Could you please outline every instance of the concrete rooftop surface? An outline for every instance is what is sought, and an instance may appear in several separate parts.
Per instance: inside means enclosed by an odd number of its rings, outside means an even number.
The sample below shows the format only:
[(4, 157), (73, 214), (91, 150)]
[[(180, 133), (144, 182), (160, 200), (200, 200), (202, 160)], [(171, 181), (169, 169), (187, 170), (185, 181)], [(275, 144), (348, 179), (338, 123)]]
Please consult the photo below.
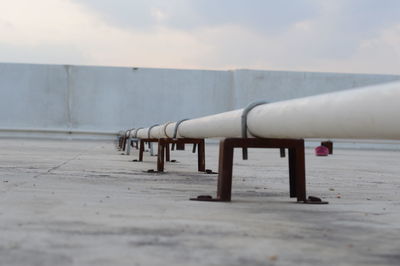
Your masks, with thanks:
[[(188, 201), (190, 197), (207, 194), (215, 195), (217, 175), (198, 173), (196, 157), (188, 147), (186, 151), (172, 151), (171, 158), (179, 162), (166, 164), (166, 173), (160, 174), (144, 172), (156, 168), (156, 158), (145, 154), (144, 162), (132, 162), (139, 155), (135, 149), (130, 156), (120, 154), (113, 142), (0, 139), (0, 265), (187, 265), (400, 265), (400, 152), (390, 151), (335, 149), (333, 155), (326, 157), (315, 157), (311, 148), (306, 150), (307, 185), (308, 195), (317, 196), (329, 201), (329, 205), (313, 205), (297, 204), (289, 195), (287, 158), (280, 158), (278, 149), (249, 149), (249, 161), (241, 161), (240, 152), (236, 152), (234, 168), (232, 202), (228, 203)], [(206, 167), (216, 171), (218, 162), (218, 145), (208, 144), (206, 148)]]

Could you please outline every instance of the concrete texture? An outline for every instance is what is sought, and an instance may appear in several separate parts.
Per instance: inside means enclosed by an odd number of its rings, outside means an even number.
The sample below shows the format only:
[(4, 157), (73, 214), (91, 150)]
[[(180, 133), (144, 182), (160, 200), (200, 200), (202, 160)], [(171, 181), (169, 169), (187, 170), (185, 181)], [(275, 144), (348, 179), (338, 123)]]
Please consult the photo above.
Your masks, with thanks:
[(362, 86), (400, 80), (400, 76), (394, 75), (354, 74), (243, 70), (221, 71), (161, 69), (118, 67), (19, 64), (0, 63), (0, 136), (31, 136), (36, 132), (58, 134), (68, 132), (92, 134), (98, 137), (95, 133), (115, 133), (122, 129), (136, 128), (169, 121), (175, 121), (185, 118), (194, 118), (241, 108), (255, 100), (276, 101), (301, 97)]
[[(155, 168), (155, 157), (146, 156), (144, 163), (132, 162), (137, 156), (137, 150), (131, 156), (121, 155), (110, 142), (51, 141), (0, 139), (0, 265), (232, 265), (400, 265), (400, 205), (399, 152), (334, 149), (334, 155), (327, 157), (315, 157), (310, 148), (306, 153), (309, 195), (319, 196), (329, 201), (330, 205), (311, 205), (297, 204), (288, 197), (287, 159), (279, 158), (279, 150), (249, 150), (249, 161), (241, 161), (238, 151), (234, 168), (233, 203), (192, 202), (187, 198), (201, 194), (214, 194), (216, 189), (216, 175), (197, 174), (195, 156), (189, 150), (172, 152), (172, 157), (179, 163), (167, 163), (165, 174), (150, 174), (142, 171)], [(218, 145), (206, 145), (207, 167), (216, 170)]]

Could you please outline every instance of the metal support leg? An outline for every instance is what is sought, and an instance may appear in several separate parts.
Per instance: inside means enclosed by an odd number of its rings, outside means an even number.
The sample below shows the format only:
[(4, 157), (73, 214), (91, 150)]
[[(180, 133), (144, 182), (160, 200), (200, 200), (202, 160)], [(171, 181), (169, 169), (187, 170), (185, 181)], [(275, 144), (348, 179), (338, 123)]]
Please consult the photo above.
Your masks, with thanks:
[(219, 152), (219, 173), (218, 177), (217, 196), (217, 200), (222, 201), (231, 201), (232, 180), (233, 160), (234, 151), (229, 139), (225, 139), (220, 141)]
[(176, 144), (176, 149), (179, 150), (185, 150), (185, 143), (179, 142)]
[(307, 198), (306, 197), (305, 165), (304, 145), (304, 141), (301, 141), (301, 143), (298, 143), (295, 148), (295, 171), (294, 169), (295, 175), (295, 181), (296, 193), (297, 201), (300, 202), (306, 202)]
[(157, 165), (157, 171), (159, 172), (163, 172), (164, 170), (164, 155), (165, 143), (163, 139), (160, 139), (158, 143), (158, 148)]
[(139, 155), (139, 161), (142, 162), (143, 160), (143, 155), (145, 147), (145, 144), (143, 140), (140, 140)]
[(187, 144), (195, 144), (199, 146), (198, 151), (198, 171), (204, 172), (206, 171), (205, 166), (205, 146), (204, 139), (169, 139), (163, 138), (165, 139), (144, 139), (144, 141), (153, 141), (151, 142), (157, 141), (158, 145), (163, 147), (159, 147), (158, 149), (157, 166), (158, 172), (162, 172), (164, 169), (165, 161), (170, 161), (170, 144), (177, 147), (183, 147)]
[(123, 140), (123, 144), (122, 149), (124, 152), (126, 148), (126, 138), (127, 140), (126, 136), (124, 136)]
[(139, 147), (139, 140), (137, 139), (133, 142), (136, 144), (134, 146), (138, 151)]
[(296, 166), (295, 161), (296, 163), (296, 156), (295, 149), (293, 148), (289, 148), (289, 154), (288, 158), (289, 166), (289, 179), (290, 193), (290, 197), (292, 198), (296, 197), (296, 171), (295, 173)]
[(197, 148), (198, 158), (198, 171), (200, 172), (204, 172), (206, 171), (205, 166), (205, 143), (203, 138), (198, 144), (198, 150)]
[(119, 138), (119, 142), (118, 147), (121, 151), (122, 148), (123, 138), (123, 136), (120, 136)]
[(165, 158), (167, 159), (165, 159), (168, 163), (170, 160), (170, 147), (169, 143), (165, 143)]

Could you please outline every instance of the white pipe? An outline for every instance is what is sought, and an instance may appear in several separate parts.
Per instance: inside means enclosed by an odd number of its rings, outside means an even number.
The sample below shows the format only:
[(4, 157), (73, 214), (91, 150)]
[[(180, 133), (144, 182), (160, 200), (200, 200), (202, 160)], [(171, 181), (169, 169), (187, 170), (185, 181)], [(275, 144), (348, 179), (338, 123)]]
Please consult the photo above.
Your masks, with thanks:
[[(268, 138), (293, 138), (356, 139), (400, 139), (400, 82), (392, 83), (307, 97), (261, 105), (257, 106), (248, 113), (247, 120), (249, 137), (254, 136)], [(177, 137), (184, 138), (241, 137), (241, 117), (244, 109), (232, 111), (185, 121), (179, 125)], [(152, 127), (151, 136), (155, 138), (173, 138), (176, 123), (169, 122), (163, 125)], [(148, 138), (148, 128), (138, 130), (137, 134), (138, 138)]]
[[(153, 127), (150, 132), (151, 139), (152, 138), (172, 138), (174, 137), (174, 133), (176, 122), (167, 122), (167, 123), (157, 126)], [(135, 130), (134, 133), (131, 133), (131, 136), (136, 136), (139, 138), (148, 138), (148, 136), (149, 128), (140, 128), (142, 129)], [(177, 138), (182, 138), (178, 131)]]
[(139, 129), (137, 132), (137, 137), (142, 139), (145, 138), (147, 139), (148, 137), (148, 129), (150, 128), (141, 128), (143, 129)]
[[(400, 82), (387, 84), (308, 97), (262, 105), (255, 107), (248, 115), (248, 125), (249, 133), (257, 137), (272, 138), (329, 138), (362, 139), (400, 139)], [(241, 137), (241, 119), (242, 109), (186, 121), (181, 124), (178, 131), (181, 137), (192, 138), (231, 137)]]
[(134, 129), (132, 130), (131, 131), (129, 137), (134, 138), (138, 137), (137, 136), (136, 134), (138, 130), (139, 129)]
[(237, 110), (218, 114), (195, 119), (188, 120), (181, 123), (178, 130), (179, 135), (183, 137), (190, 138), (202, 138), (225, 137), (241, 137), (241, 119), (242, 109)]
[(167, 122), (161, 125), (157, 126), (155, 126), (151, 131), (151, 137), (154, 138), (171, 138), (174, 136), (171, 136), (167, 135), (167, 127), (171, 124), (176, 124), (173, 122)]
[(293, 101), (282, 102), (281, 104), (272, 106), (264, 105), (255, 108), (248, 116), (248, 124), (251, 132), (257, 137), (304, 138), (376, 139), (400, 139), (400, 82), (388, 84), (361, 89), (345, 91), (318, 96), (304, 98)]
[[(176, 122), (169, 124), (166, 128), (166, 132), (168, 137), (171, 138), (175, 137), (174, 136), (174, 134), (175, 128), (177, 123)], [(178, 138), (182, 137), (184, 137), (179, 134), (179, 129), (178, 132), (177, 136)]]

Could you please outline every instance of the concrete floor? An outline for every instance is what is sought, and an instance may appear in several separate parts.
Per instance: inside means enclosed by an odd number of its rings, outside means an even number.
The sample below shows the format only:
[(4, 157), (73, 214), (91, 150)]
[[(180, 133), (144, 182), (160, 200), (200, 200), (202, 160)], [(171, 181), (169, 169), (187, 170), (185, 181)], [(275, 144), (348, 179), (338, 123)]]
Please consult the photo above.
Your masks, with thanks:
[[(306, 151), (308, 194), (321, 197), (329, 201), (330, 205), (312, 205), (296, 204), (288, 195), (287, 159), (280, 159), (278, 150), (249, 150), (249, 161), (241, 161), (238, 151), (234, 169), (233, 202), (227, 203), (193, 202), (187, 198), (201, 194), (215, 194), (217, 176), (197, 173), (195, 157), (190, 151), (176, 151), (171, 154), (179, 162), (166, 164), (166, 174), (143, 173), (144, 170), (155, 168), (155, 157), (145, 157), (144, 163), (132, 162), (138, 156), (136, 151), (130, 156), (122, 156), (111, 142), (54, 141), (0, 139), (0, 265), (227, 265), (400, 265), (400, 151), (335, 150), (334, 155), (327, 157), (315, 157), (310, 149)], [(207, 168), (217, 169), (217, 145), (207, 145)]]

